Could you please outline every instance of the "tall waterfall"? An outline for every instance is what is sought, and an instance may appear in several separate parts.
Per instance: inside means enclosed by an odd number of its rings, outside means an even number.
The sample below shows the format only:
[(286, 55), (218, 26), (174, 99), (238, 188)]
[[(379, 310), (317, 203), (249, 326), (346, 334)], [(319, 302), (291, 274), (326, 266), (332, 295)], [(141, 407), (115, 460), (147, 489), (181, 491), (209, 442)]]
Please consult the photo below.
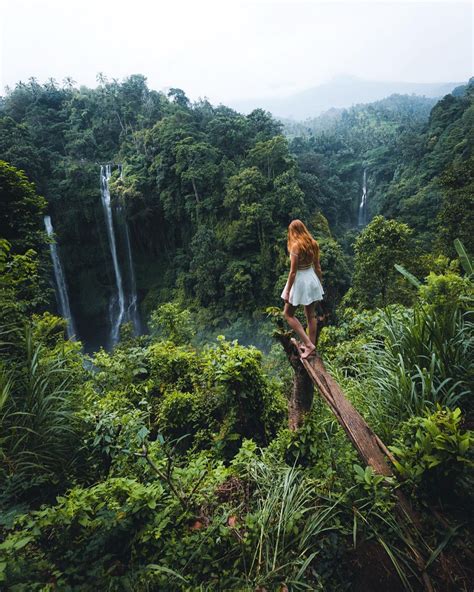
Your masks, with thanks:
[[(120, 327), (122, 323), (128, 321), (132, 322), (135, 334), (141, 333), (141, 326), (138, 305), (135, 274), (128, 225), (123, 209), (120, 205), (116, 210), (116, 221), (119, 227), (117, 233), (114, 227), (114, 219), (111, 201), (109, 183), (111, 175), (111, 164), (101, 166), (100, 176), (101, 180), (101, 193), (106, 223), (109, 246), (112, 258), (115, 278), (116, 292), (109, 302), (109, 321), (111, 329), (110, 340), (112, 346), (118, 343), (120, 335)], [(127, 273), (123, 274), (120, 264), (120, 252), (125, 256)], [(121, 179), (123, 177), (122, 165), (118, 165)]]
[(358, 226), (365, 226), (367, 223), (367, 171), (364, 167), (363, 176), (362, 193), (359, 207), (358, 222)]
[(100, 168), (101, 188), (101, 197), (104, 210), (108, 239), (114, 270), (116, 289), (116, 295), (111, 299), (109, 307), (109, 320), (111, 328), (111, 336), (110, 334), (111, 345), (118, 343), (120, 334), (120, 326), (124, 320), (125, 312), (125, 297), (121, 271), (118, 258), (116, 241), (114, 229), (109, 184), (111, 173), (111, 165), (108, 164)]
[[(70, 306), (69, 301), (67, 287), (63, 270), (60, 259), (56, 242), (53, 240), (50, 243), (50, 252), (53, 265), (57, 298), (59, 312), (61, 316), (67, 320), (67, 334), (69, 339), (74, 339), (76, 332)], [(47, 214), (44, 218), (44, 223), (46, 231), (49, 237), (53, 239), (54, 230), (52, 224), (51, 217)]]
[(141, 334), (141, 325), (138, 307), (138, 302), (136, 286), (136, 282), (130, 239), (128, 224), (125, 216), (123, 217), (125, 232), (125, 245), (127, 254), (127, 258), (129, 270), (129, 288), (130, 294), (129, 298), (128, 313), (129, 318), (133, 324), (135, 334)]

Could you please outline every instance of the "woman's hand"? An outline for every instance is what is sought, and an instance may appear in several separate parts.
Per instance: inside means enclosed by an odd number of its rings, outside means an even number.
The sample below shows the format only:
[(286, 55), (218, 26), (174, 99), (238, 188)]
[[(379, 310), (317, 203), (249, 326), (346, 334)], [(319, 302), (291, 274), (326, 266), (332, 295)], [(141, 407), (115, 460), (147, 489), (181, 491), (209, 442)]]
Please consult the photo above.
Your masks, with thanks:
[(289, 302), (289, 290), (286, 290), (283, 294), (283, 298), (286, 304), (287, 303)]

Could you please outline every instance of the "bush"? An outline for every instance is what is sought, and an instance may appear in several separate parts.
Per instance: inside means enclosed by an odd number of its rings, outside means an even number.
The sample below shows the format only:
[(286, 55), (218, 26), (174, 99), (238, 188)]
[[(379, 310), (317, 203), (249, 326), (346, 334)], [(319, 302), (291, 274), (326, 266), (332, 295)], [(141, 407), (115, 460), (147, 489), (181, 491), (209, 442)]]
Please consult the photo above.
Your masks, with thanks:
[(190, 444), (199, 445), (206, 448), (212, 446), (213, 436), (219, 429), (218, 417), (225, 411), (220, 408), (220, 400), (213, 392), (196, 391), (191, 393), (173, 390), (166, 393), (160, 403), (157, 418), (157, 427), (160, 433), (172, 440), (183, 438), (179, 444), (179, 449), (189, 448)]
[[(382, 309), (357, 311), (353, 308), (348, 307), (340, 310), (340, 319), (338, 324), (324, 327), (321, 332), (318, 347), (325, 360), (335, 365), (349, 374), (354, 375), (359, 373), (361, 364), (367, 360), (367, 353), (365, 345), (383, 336), (384, 319), (385, 313)], [(396, 318), (404, 318), (405, 308), (396, 303), (385, 308)]]
[(93, 379), (99, 393), (104, 394), (112, 390), (130, 391), (132, 385), (136, 385), (150, 379), (151, 369), (151, 365), (149, 361), (146, 348), (135, 346), (125, 348), (121, 347), (114, 348), (113, 352), (109, 353), (101, 349), (96, 353), (92, 359), (92, 364), (95, 369)]
[(459, 274), (449, 271), (443, 274), (437, 274), (431, 271), (425, 280), (427, 282), (419, 287), (419, 293), (421, 301), (438, 313), (442, 315), (456, 307), (467, 308), (464, 304), (469, 296), (473, 297), (473, 285), (471, 280), (467, 277), (461, 277)]
[(403, 424), (398, 437), (390, 448), (396, 458), (396, 466), (401, 475), (411, 481), (414, 485), (425, 493), (432, 496), (443, 495), (455, 489), (459, 479), (468, 467), (472, 469), (474, 465), (470, 456), (474, 446), (474, 432), (461, 430), (462, 417), (460, 408), (452, 410), (438, 406), (436, 412), (420, 417), (412, 417)]
[[(267, 442), (267, 430), (274, 430), (274, 425), (266, 425), (266, 420), (271, 419), (270, 407), (273, 401), (269, 383), (262, 370), (262, 353), (254, 347), (243, 347), (235, 341), (229, 343), (222, 337), (218, 345), (208, 349), (205, 358), (205, 364), (204, 373), (209, 387), (216, 390), (222, 399), (222, 408), (225, 414), (225, 418), (221, 430), (220, 439), (228, 443), (224, 445), (232, 456), (244, 438), (253, 438), (259, 445)], [(276, 420), (273, 416), (272, 423)], [(235, 444), (231, 445), (232, 440)]]
[(177, 345), (183, 345), (191, 342), (196, 332), (196, 330), (192, 323), (191, 311), (185, 309), (181, 309), (177, 304), (169, 302), (161, 305), (151, 315), (150, 326), (153, 331), (161, 336)]
[(178, 346), (173, 343), (169, 342), (158, 342), (151, 345), (146, 352), (146, 357), (150, 370), (150, 377), (156, 389), (161, 393), (173, 388), (186, 392), (191, 392), (196, 384), (197, 386), (202, 378), (203, 365), (196, 351), (184, 346)]

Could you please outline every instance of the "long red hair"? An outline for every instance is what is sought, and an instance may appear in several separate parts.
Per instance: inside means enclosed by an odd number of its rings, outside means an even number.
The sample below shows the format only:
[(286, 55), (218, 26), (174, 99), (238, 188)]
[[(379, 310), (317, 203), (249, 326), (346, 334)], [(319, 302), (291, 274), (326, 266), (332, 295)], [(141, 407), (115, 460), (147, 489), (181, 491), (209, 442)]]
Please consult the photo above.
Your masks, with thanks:
[(289, 253), (296, 248), (298, 251), (299, 257), (301, 260), (314, 259), (319, 252), (319, 246), (316, 240), (311, 235), (304, 223), (301, 220), (297, 219), (291, 222), (288, 228), (288, 238), (287, 245)]

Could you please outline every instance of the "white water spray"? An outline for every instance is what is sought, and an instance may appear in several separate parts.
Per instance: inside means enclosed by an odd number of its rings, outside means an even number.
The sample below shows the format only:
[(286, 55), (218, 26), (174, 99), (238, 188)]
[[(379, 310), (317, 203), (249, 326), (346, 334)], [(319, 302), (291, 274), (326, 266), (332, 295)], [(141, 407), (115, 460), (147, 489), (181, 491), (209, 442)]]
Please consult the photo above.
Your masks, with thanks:
[(57, 245), (54, 239), (54, 232), (50, 215), (46, 215), (44, 218), (44, 225), (49, 238), (53, 239), (50, 243), (50, 252), (53, 265), (58, 305), (60, 315), (67, 320), (67, 334), (69, 339), (74, 339), (76, 332), (69, 302), (67, 287), (63, 270), (59, 256)]
[(133, 325), (135, 334), (141, 334), (141, 327), (140, 318), (138, 310), (138, 300), (136, 286), (136, 282), (131, 246), (128, 224), (125, 215), (123, 219), (125, 231), (125, 242), (129, 271), (129, 285), (130, 293), (128, 309), (127, 310), (129, 319), (130, 319)]
[(113, 221), (109, 184), (111, 173), (111, 165), (108, 164), (100, 168), (101, 188), (101, 196), (106, 223), (107, 232), (110, 250), (113, 263), (116, 287), (116, 295), (111, 301), (109, 307), (109, 319), (111, 327), (111, 333), (110, 340), (112, 346), (118, 343), (120, 335), (120, 326), (124, 320), (125, 312), (125, 298), (122, 277), (118, 257)]
[(359, 207), (358, 224), (360, 226), (365, 226), (367, 223), (367, 172), (364, 168), (363, 175), (363, 179), (362, 192), (361, 199)]

